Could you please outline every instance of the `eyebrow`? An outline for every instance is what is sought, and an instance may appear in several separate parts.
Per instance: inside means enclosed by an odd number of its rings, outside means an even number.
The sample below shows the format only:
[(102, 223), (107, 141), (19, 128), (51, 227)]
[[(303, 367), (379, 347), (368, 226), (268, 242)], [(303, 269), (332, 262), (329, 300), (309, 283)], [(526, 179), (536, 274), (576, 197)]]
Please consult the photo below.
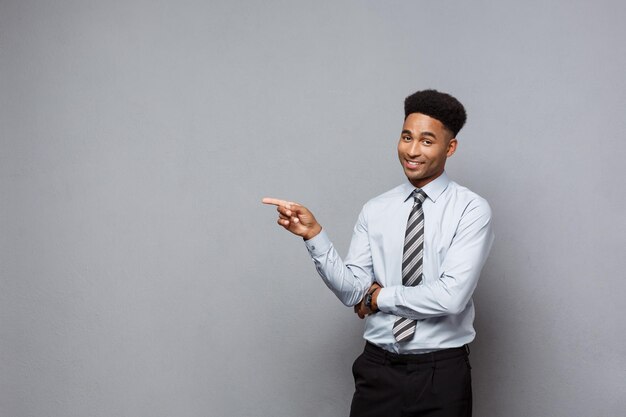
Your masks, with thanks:
[[(420, 135), (418, 136), (428, 136), (434, 138), (432, 139), (437, 139), (436, 135), (433, 133), (429, 131), (423, 131), (425, 132), (420, 132)], [(402, 130), (402, 134), (408, 134), (412, 136), (412, 132), (408, 130), (404, 129), (406, 130)]]

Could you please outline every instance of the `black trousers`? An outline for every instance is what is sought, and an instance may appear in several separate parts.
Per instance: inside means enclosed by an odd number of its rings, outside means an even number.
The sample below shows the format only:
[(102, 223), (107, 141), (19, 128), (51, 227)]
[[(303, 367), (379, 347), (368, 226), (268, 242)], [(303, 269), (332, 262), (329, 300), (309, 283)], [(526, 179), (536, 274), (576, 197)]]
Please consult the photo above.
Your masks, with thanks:
[(351, 407), (350, 417), (471, 417), (472, 409), (471, 368), (466, 347), (448, 349), (430, 353), (414, 355), (401, 355), (390, 353), (368, 342), (364, 351), (355, 361), (352, 368), (355, 381), (355, 391)]

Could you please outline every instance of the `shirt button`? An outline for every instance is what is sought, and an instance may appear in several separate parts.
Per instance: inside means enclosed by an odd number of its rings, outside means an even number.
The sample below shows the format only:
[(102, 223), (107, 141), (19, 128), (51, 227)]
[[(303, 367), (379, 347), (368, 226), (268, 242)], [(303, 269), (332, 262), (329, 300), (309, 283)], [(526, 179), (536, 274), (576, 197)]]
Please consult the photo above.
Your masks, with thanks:
[(311, 250), (315, 250), (316, 249), (315, 246), (310, 247), (313, 249)]

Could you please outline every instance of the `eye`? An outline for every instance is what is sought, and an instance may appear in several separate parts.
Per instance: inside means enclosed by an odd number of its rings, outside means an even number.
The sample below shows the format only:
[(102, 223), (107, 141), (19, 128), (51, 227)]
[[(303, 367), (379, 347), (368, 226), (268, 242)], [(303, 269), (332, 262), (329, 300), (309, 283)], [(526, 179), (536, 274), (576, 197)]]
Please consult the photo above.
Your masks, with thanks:
[(411, 140), (411, 138), (412, 137), (408, 136), (404, 135), (406, 136), (402, 136), (402, 140), (404, 141), (408, 141), (407, 142)]
[(428, 146), (432, 145), (432, 141), (427, 139), (423, 140), (422, 139), (422, 143), (427, 146)]

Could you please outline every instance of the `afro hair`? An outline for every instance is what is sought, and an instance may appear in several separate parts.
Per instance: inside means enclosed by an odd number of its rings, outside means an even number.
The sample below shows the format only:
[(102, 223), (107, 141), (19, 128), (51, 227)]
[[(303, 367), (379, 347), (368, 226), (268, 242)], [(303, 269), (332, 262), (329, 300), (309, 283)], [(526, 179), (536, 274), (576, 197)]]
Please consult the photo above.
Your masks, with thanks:
[(407, 97), (404, 102), (405, 118), (412, 113), (421, 113), (438, 120), (449, 130), (452, 131), (454, 138), (464, 125), (466, 121), (466, 112), (463, 105), (455, 98), (448, 94), (429, 89), (417, 92)]

